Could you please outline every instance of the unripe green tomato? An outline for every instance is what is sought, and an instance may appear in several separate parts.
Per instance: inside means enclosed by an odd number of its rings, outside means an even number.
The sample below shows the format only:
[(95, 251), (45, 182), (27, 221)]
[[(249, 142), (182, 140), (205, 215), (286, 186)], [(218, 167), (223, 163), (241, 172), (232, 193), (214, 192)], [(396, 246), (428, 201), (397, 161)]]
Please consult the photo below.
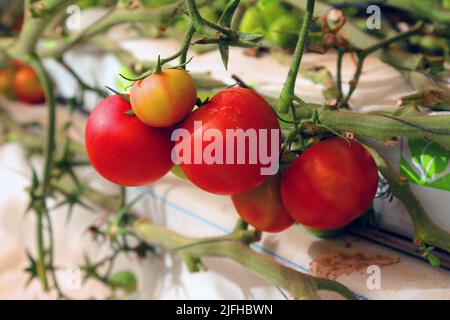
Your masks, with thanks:
[(420, 42), (419, 44), (423, 49), (431, 51), (439, 51), (444, 49), (446, 45), (444, 41), (440, 38), (430, 35), (427, 35), (420, 37)]
[(245, 11), (240, 24), (240, 31), (244, 32), (249, 33), (265, 34), (264, 22), (261, 14), (258, 8), (256, 7), (251, 7)]
[(340, 234), (345, 230), (344, 228), (340, 228), (327, 230), (322, 230), (316, 229), (309, 227), (305, 226), (306, 229), (312, 234), (318, 237), (323, 238), (330, 238), (336, 236)]
[(272, 23), (282, 17), (285, 17), (291, 13), (284, 4), (279, 0), (259, 0), (256, 6), (260, 13), (263, 20), (264, 25), (266, 29), (270, 27)]
[(443, 3), (442, 4), (444, 8), (449, 9), (450, 9), (450, 0), (443, 0)]
[(270, 26), (267, 33), (267, 39), (273, 43), (283, 48), (286, 48), (294, 46), (297, 40), (297, 33), (300, 27), (301, 23), (297, 17), (293, 15), (289, 15), (280, 18), (275, 21)]
[(137, 280), (135, 276), (132, 272), (128, 271), (122, 271), (109, 276), (107, 280), (109, 284), (116, 288), (119, 288), (123, 290), (128, 293), (131, 293), (137, 290)]
[(186, 176), (182, 170), (179, 165), (175, 164), (170, 171), (178, 177), (185, 180), (189, 180), (187, 176)]

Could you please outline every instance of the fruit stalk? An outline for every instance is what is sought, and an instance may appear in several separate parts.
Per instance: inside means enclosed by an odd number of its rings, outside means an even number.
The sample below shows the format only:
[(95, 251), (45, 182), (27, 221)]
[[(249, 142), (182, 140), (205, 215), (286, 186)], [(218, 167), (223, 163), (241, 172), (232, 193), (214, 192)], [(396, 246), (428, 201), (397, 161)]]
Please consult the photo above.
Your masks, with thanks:
[(296, 46), (293, 58), (288, 74), (281, 91), (277, 108), (279, 112), (283, 113), (287, 113), (294, 99), (294, 90), (297, 76), (302, 58), (306, 45), (307, 38), (312, 19), (314, 12), (314, 8), (315, 0), (308, 0), (307, 5), (306, 11), (304, 16), (302, 26), (299, 33), (299, 37)]

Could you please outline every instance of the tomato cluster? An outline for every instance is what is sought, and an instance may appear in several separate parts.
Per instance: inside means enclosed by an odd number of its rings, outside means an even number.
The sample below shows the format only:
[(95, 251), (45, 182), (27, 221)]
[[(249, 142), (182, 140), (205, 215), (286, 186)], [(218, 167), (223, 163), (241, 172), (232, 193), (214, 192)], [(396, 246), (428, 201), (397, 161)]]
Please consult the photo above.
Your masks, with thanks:
[(45, 102), (45, 94), (35, 71), (32, 67), (28, 66), (17, 60), (12, 60), (9, 66), (0, 70), (0, 93), (8, 97), (30, 104), (40, 104)]
[[(130, 96), (115, 95), (105, 99), (97, 105), (89, 117), (85, 134), (87, 154), (93, 166), (105, 178), (122, 186), (139, 186), (154, 182), (163, 176), (177, 163), (177, 175), (185, 177), (201, 189), (218, 195), (230, 195), (239, 216), (259, 231), (279, 232), (298, 222), (315, 229), (326, 230), (341, 228), (356, 218), (367, 209), (374, 198), (378, 182), (378, 172), (374, 161), (364, 146), (354, 140), (349, 141), (338, 137), (323, 140), (310, 147), (290, 163), (285, 170), (278, 170), (281, 147), (281, 138), (271, 139), (270, 135), (281, 131), (277, 117), (269, 104), (253, 90), (237, 87), (222, 90), (204, 104), (196, 107), (197, 95), (196, 88), (192, 78), (186, 71), (179, 69), (170, 69), (155, 73), (134, 83)], [(238, 162), (238, 145), (228, 148), (228, 131), (237, 129), (243, 132), (253, 130), (264, 133), (258, 136), (258, 148), (278, 151), (276, 159), (277, 165), (272, 175), (263, 174), (262, 168), (266, 164), (259, 158), (251, 162), (251, 141), (245, 146), (244, 162)], [(197, 147), (204, 151), (211, 149), (209, 154), (215, 161), (209, 162), (203, 158), (198, 161), (195, 151)], [(211, 152), (212, 145), (222, 147)]]

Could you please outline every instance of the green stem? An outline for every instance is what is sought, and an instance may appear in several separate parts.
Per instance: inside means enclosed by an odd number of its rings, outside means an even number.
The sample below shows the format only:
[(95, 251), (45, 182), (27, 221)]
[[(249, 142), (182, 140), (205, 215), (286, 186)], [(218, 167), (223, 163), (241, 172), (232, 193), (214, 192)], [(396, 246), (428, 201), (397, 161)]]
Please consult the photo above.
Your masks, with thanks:
[(165, 65), (164, 64), (173, 60), (177, 58), (179, 58), (179, 63), (182, 67), (185, 70), (186, 66), (187, 55), (191, 42), (193, 36), (195, 32), (195, 29), (193, 23), (191, 23), (188, 30), (185, 35), (180, 50), (173, 54), (173, 55), (163, 59), (161, 59), (161, 65)]
[(32, 54), (31, 56), (30, 63), (35, 70), (45, 93), (47, 108), (47, 133), (45, 150), (44, 155), (44, 163), (43, 176), (41, 180), (41, 184), (42, 208), (37, 212), (38, 216), (38, 234), (39, 260), (41, 264), (40, 277), (44, 290), (48, 290), (48, 284), (46, 278), (45, 256), (45, 252), (42, 252), (43, 248), (43, 215), (48, 215), (46, 203), (46, 200), (50, 193), (51, 174), (53, 163), (53, 156), (55, 148), (56, 114), (56, 107), (53, 92), (53, 85), (41, 61), (37, 56)]
[[(70, 35), (66, 40), (60, 41), (53, 48), (43, 49), (40, 53), (41, 56), (50, 57), (60, 57), (65, 52), (74, 46), (95, 36), (115, 26), (127, 23), (140, 22), (147, 22), (159, 18), (172, 16), (175, 10), (180, 10), (181, 8), (178, 3), (176, 3), (154, 8), (142, 8), (131, 10), (124, 8), (118, 8), (108, 13), (100, 19), (78, 33)], [(210, 3), (212, 0), (201, 0), (198, 5), (204, 5)]]
[(37, 229), (38, 255), (39, 253), (38, 264), (38, 273), (44, 290), (48, 290), (48, 284), (46, 275), (45, 254), (43, 239), (43, 216), (47, 214), (46, 200), (49, 195), (50, 191), (51, 172), (53, 163), (53, 154), (55, 147), (55, 127), (56, 121), (55, 102), (53, 94), (53, 86), (49, 77), (40, 59), (36, 55), (32, 54), (29, 59), (31, 65), (35, 70), (45, 93), (47, 108), (47, 133), (46, 144), (44, 154), (44, 163), (43, 176), (41, 180), (41, 186), (40, 195), (42, 199), (40, 206), (36, 211), (38, 218)]
[[(227, 34), (229, 31), (222, 28), (214, 24), (211, 24), (207, 21), (203, 19), (201, 15), (195, 0), (186, 0), (186, 4), (190, 17), (192, 26), (197, 33), (209, 38), (215, 39), (220, 38), (222, 32)], [(217, 27), (219, 29), (213, 29)]]
[(36, 55), (32, 55), (30, 61), (31, 64), (35, 70), (45, 93), (47, 109), (47, 130), (46, 145), (44, 155), (44, 166), (42, 182), (42, 195), (45, 199), (49, 195), (50, 187), (51, 173), (53, 162), (53, 156), (55, 148), (56, 115), (56, 106), (53, 91), (53, 85), (40, 59)]
[(342, 61), (343, 63), (344, 52), (341, 48), (337, 48), (337, 57), (336, 74), (336, 78), (337, 98), (339, 102), (340, 102), (343, 96), (342, 83)]
[(187, 7), (192, 21), (197, 22), (199, 22), (203, 20), (201, 16), (200, 12), (195, 2), (195, 0), (186, 0)]
[(294, 97), (294, 92), (296, 80), (298, 73), (304, 50), (305, 50), (307, 38), (312, 18), (313, 17), (315, 0), (308, 0), (305, 14), (303, 18), (303, 22), (301, 27), (292, 62), (286, 79), (281, 92), (278, 104), (278, 111), (282, 113), (287, 113), (289, 109), (292, 104)]
[(364, 54), (357, 54), (357, 66), (356, 66), (353, 78), (349, 83), (349, 90), (339, 105), (340, 108), (346, 108), (348, 107), (348, 103), (358, 85), (360, 77), (362, 73), (364, 62), (364, 61), (366, 57)]
[(419, 22), (415, 24), (415, 26), (404, 32), (398, 34), (392, 37), (379, 42), (366, 48), (362, 51), (364, 56), (366, 56), (380, 49), (388, 46), (398, 41), (409, 37), (421, 31), (424, 26), (424, 22), (420, 21)]
[(342, 107), (348, 107), (348, 103), (350, 99), (357, 87), (359, 82), (360, 77), (362, 73), (364, 62), (367, 56), (382, 48), (386, 47), (393, 43), (406, 38), (420, 31), (424, 26), (423, 22), (418, 22), (416, 25), (407, 31), (398, 34), (392, 37), (379, 42), (368, 47), (363, 50), (356, 52), (358, 60), (357, 63), (353, 78), (350, 82), (350, 86), (349, 91), (341, 102), (339, 106)]
[(364, 113), (315, 107), (307, 105), (296, 107), (296, 120), (309, 119), (317, 113), (318, 123), (331, 129), (342, 133), (351, 132), (357, 135), (371, 137), (382, 141), (386, 141), (396, 137), (404, 136), (414, 138), (428, 139), (450, 150), (450, 132), (448, 124), (450, 121), (450, 115), (435, 115), (431, 116), (423, 114), (419, 112), (400, 116), (392, 116), (385, 114)]
[(30, 14), (30, 6), (29, 1), (25, 2), (24, 13), (24, 22), (18, 38), (13, 47), (9, 50), (9, 54), (13, 57), (20, 59), (35, 51), (36, 46), (39, 39), (43, 33), (50, 20), (54, 18), (56, 12), (72, 1), (69, 0), (43, 0), (42, 5), (45, 12), (41, 12), (41, 16), (33, 17)]
[(100, 88), (95, 87), (88, 84), (80, 78), (80, 76), (66, 63), (62, 57), (59, 59), (57, 59), (60, 64), (69, 72), (78, 83), (80, 86), (86, 90), (91, 91), (98, 94), (100, 96), (104, 98), (108, 97), (108, 93), (104, 90)]
[(234, 261), (259, 275), (263, 278), (288, 291), (294, 298), (301, 299), (318, 299), (317, 290), (321, 289), (334, 291), (347, 298), (356, 299), (355, 295), (349, 290), (343, 286), (332, 284), (327, 280), (315, 278), (309, 275), (301, 273), (277, 263), (271, 258), (262, 254), (258, 253), (251, 249), (244, 243), (240, 241), (230, 241), (230, 235), (226, 236), (222, 239), (216, 238), (212, 241), (206, 241), (198, 242), (198, 239), (186, 237), (176, 234), (162, 227), (154, 225), (146, 221), (138, 221), (134, 226), (134, 232), (147, 242), (162, 246), (170, 250), (181, 248), (177, 250), (183, 255), (196, 259), (203, 257), (222, 257), (229, 258)]
[(42, 286), (44, 291), (48, 291), (49, 289), (47, 274), (45, 257), (46, 257), (45, 253), (44, 234), (44, 229), (43, 218), (46, 214), (44, 209), (40, 208), (36, 209), (37, 219), (36, 227), (37, 247), (38, 256), (37, 261), (37, 274)]

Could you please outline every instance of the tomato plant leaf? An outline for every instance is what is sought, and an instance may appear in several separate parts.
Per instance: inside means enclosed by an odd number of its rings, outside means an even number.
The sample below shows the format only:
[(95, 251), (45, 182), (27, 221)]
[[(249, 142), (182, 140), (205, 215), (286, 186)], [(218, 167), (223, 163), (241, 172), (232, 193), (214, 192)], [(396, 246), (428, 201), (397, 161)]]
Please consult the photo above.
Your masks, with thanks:
[(227, 69), (229, 56), (229, 47), (226, 43), (221, 41), (218, 45), (222, 61), (225, 68), (226, 69)]
[(226, 27), (230, 27), (234, 13), (236, 10), (240, 2), (240, 0), (231, 0), (233, 1), (229, 3), (223, 12), (219, 20), (218, 24), (221, 26)]
[(434, 143), (419, 139), (409, 139), (408, 144), (411, 151), (411, 158), (413, 163), (420, 171), (421, 180), (429, 182), (432, 182), (436, 175), (445, 171), (448, 166), (449, 161), (450, 157), (450, 152), (439, 145)]

